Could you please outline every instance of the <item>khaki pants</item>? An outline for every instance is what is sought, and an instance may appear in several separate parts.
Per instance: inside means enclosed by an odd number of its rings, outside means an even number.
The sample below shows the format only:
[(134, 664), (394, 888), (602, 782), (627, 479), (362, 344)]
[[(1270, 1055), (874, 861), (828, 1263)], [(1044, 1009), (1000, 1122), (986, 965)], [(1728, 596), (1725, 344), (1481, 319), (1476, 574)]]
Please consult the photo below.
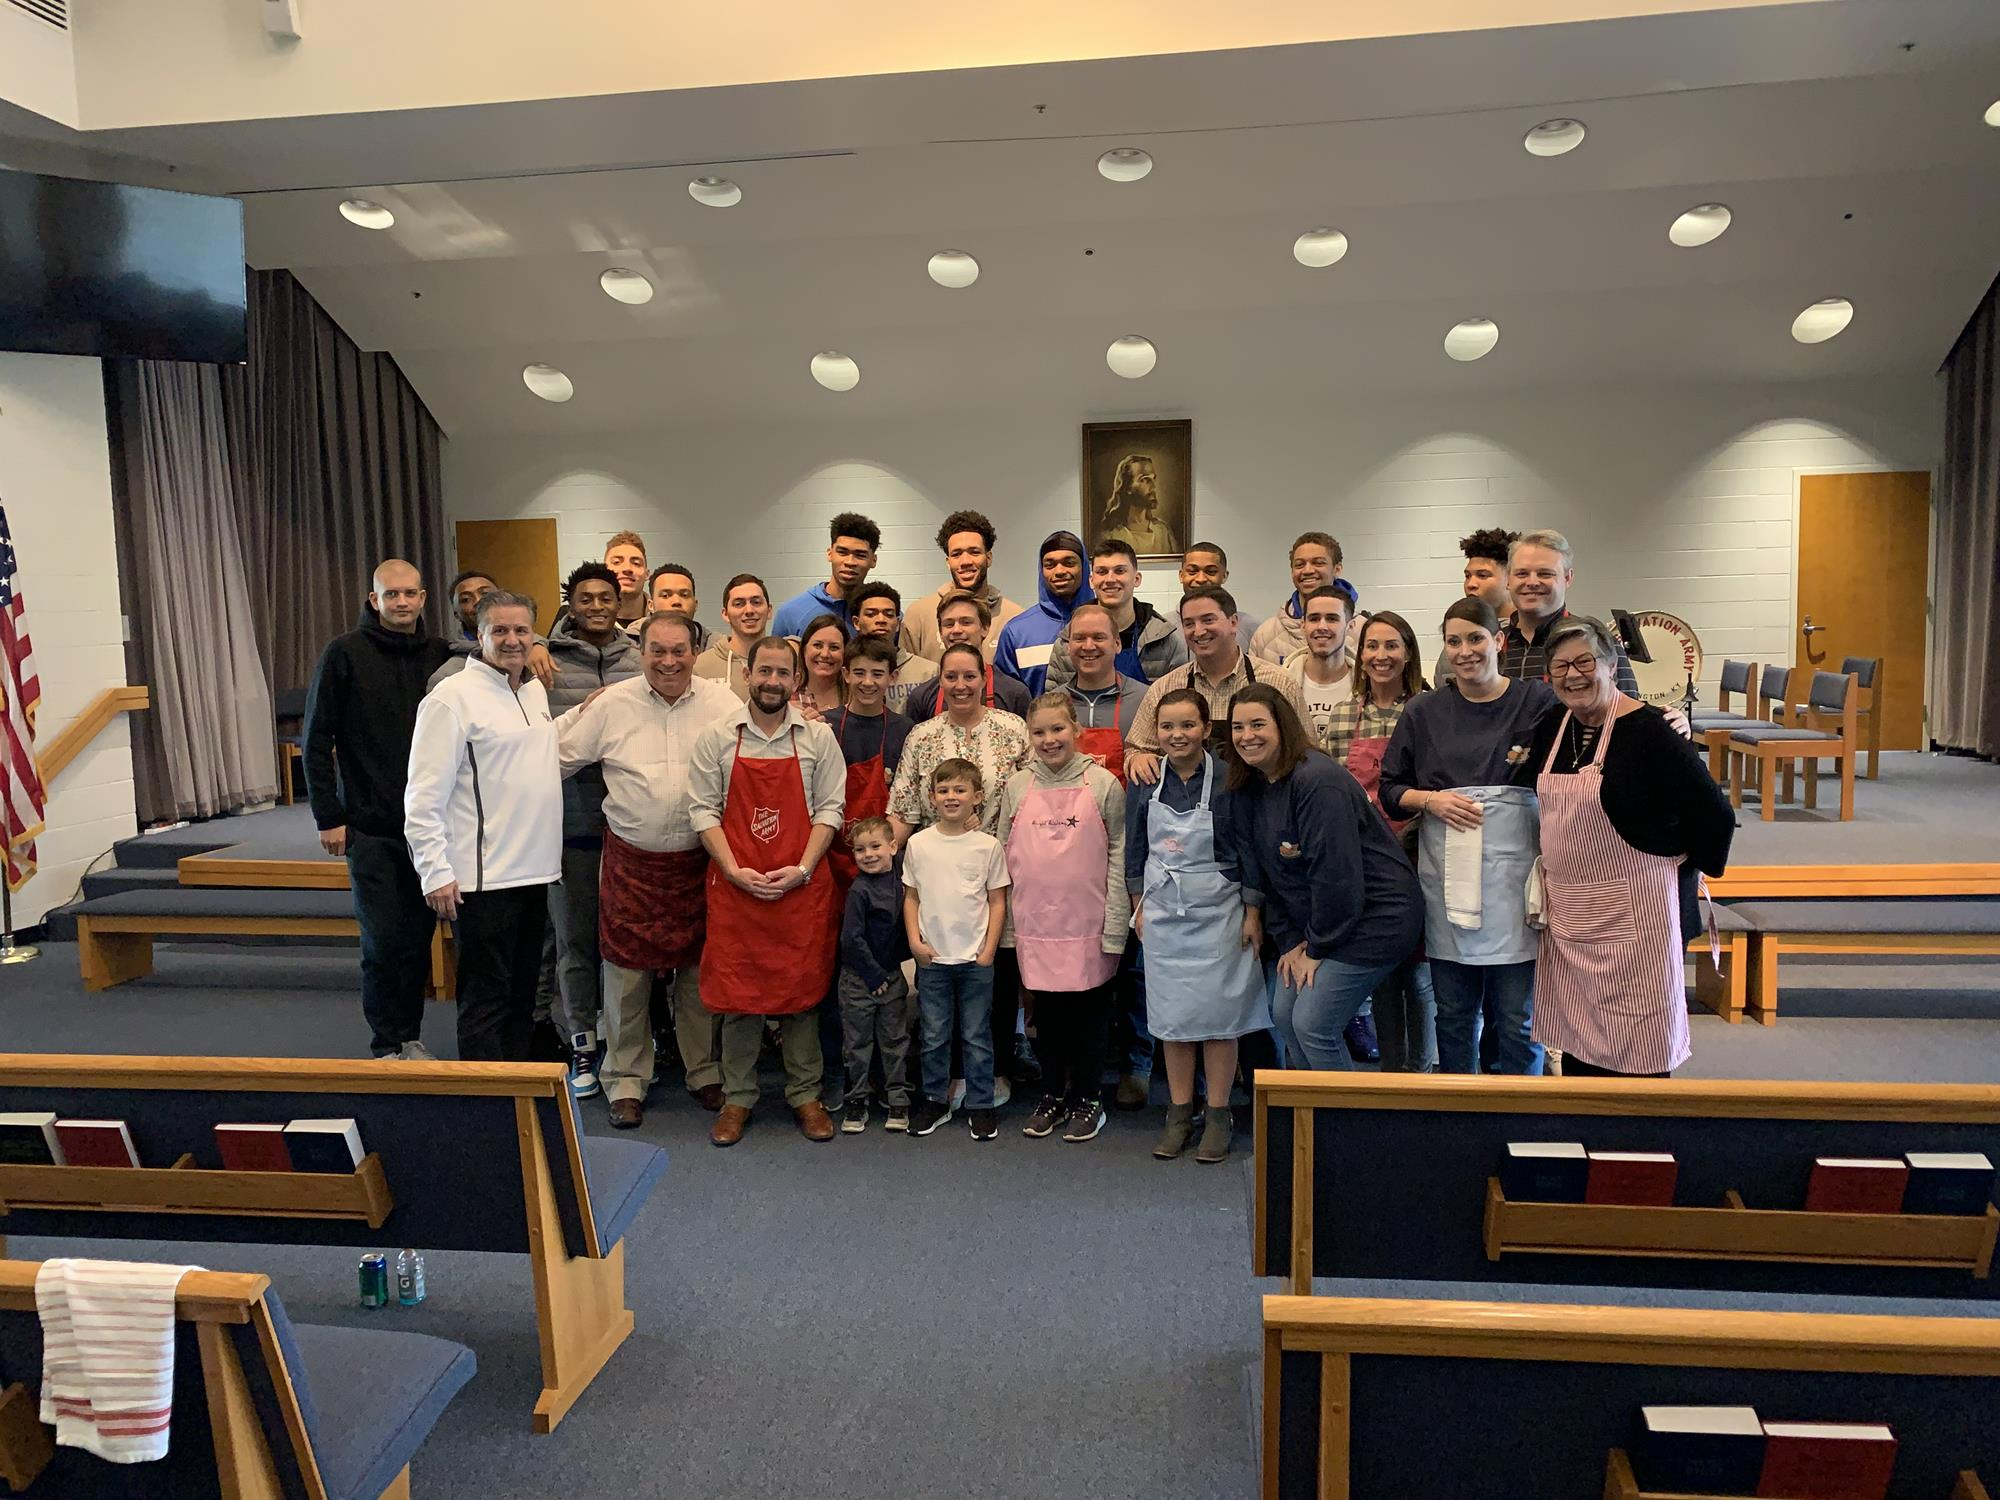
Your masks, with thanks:
[[(599, 1074), (607, 1100), (642, 1099), (653, 1074), (655, 1057), (650, 999), (653, 971), (622, 968), (606, 960), (602, 965), (602, 1009), (600, 1020), (607, 1051)], [(691, 963), (674, 972), (672, 1004), (676, 1037), (691, 1092), (722, 1080), (718, 1058), (722, 1019), (703, 1008), (698, 991), (698, 966)]]
[(778, 1025), (780, 1049), (786, 1075), (785, 1101), (795, 1109), (820, 1098), (823, 1061), (817, 1012), (809, 1011), (775, 1018), (753, 1015), (727, 1015), (721, 1021), (721, 1078), (727, 1103), (748, 1109), (758, 1103), (759, 1089), (756, 1070), (766, 1021), (773, 1020)]

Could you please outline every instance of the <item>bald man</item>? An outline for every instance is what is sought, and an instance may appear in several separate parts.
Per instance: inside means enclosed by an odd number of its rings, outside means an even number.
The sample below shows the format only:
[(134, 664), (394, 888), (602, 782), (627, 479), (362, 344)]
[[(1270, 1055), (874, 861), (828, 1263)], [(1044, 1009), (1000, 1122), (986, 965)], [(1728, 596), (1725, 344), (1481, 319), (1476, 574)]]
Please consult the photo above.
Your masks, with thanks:
[(406, 777), (417, 711), (430, 677), (451, 655), (451, 646), (423, 629), (426, 594), (418, 569), (402, 559), (388, 559), (375, 568), (360, 626), (327, 645), (314, 672), (306, 703), (304, 761), (309, 798), (323, 850), (347, 860), (361, 947), (362, 1001), (376, 1057), (430, 1058), (419, 1039), (431, 940), (436, 925), (408, 853), (403, 827)]

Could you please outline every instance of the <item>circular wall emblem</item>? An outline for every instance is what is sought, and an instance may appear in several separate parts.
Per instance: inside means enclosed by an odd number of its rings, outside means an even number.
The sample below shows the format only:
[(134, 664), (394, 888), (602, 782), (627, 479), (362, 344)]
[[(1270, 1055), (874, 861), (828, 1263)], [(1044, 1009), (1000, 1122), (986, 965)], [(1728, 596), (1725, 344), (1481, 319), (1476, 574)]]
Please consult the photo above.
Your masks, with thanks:
[(1633, 662), (1642, 700), (1658, 706), (1676, 705), (1685, 700), (1689, 678), (1700, 679), (1704, 657), (1697, 635), (1685, 621), (1667, 612), (1649, 611), (1634, 615), (1643, 639), (1653, 659), (1650, 663)]

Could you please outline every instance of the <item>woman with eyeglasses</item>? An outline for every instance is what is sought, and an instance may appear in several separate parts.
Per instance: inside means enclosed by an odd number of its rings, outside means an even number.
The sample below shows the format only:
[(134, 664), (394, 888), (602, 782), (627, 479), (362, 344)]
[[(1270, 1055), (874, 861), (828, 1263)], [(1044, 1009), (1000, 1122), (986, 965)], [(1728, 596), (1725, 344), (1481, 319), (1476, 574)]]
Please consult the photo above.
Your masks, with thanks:
[(1698, 896), (1701, 875), (1723, 873), (1735, 827), (1733, 811), (1691, 744), (1663, 714), (1620, 691), (1614, 680), (1619, 651), (1608, 629), (1597, 620), (1572, 615), (1556, 624), (1547, 643), (1550, 679), (1562, 708), (1547, 718), (1534, 743), (1547, 923), (1540, 940), (1532, 1034), (1539, 1043), (1562, 1050), (1564, 1076), (1667, 1076), (1690, 1056), (1684, 985), (1685, 938), (1699, 929)]

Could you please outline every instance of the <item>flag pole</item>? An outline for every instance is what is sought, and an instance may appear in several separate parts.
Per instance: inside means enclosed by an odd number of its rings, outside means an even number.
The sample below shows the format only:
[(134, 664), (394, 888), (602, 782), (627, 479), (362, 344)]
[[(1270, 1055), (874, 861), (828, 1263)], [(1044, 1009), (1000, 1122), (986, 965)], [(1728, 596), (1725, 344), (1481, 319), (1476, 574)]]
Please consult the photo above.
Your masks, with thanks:
[[(11, 882), (8, 878), (13, 856), (11, 846), (0, 852), (0, 965), (12, 965), (32, 961), (40, 955), (37, 946), (15, 943), (11, 899)], [(11, 768), (5, 756), (0, 756), (0, 806), (5, 804), (10, 793)]]

